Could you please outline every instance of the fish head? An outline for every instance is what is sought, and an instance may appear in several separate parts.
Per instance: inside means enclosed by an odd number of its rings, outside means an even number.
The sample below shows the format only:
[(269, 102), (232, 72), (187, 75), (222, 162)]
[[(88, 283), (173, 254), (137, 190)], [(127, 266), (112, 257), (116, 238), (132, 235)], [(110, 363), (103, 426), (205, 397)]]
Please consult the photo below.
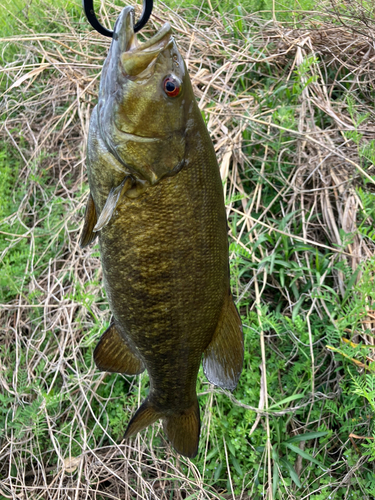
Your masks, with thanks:
[(99, 130), (110, 152), (124, 165), (125, 169), (136, 177), (154, 185), (166, 176), (175, 175), (184, 165), (186, 142), (186, 131), (191, 100), (195, 101), (186, 67), (174, 41), (169, 23), (165, 24), (154, 36), (143, 43), (139, 42), (134, 31), (134, 8), (125, 7), (117, 20), (109, 53), (104, 65), (101, 79), (98, 108)]

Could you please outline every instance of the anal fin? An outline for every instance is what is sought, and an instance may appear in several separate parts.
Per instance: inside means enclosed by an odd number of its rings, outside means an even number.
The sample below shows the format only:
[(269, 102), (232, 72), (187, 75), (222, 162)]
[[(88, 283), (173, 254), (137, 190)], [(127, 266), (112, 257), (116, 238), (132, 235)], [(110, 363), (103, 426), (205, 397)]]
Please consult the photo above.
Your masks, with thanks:
[(221, 313), (220, 318), (211, 342), (204, 352), (203, 367), (205, 375), (210, 382), (224, 389), (234, 390), (237, 385), (243, 367), (244, 345), (241, 320), (235, 305), (231, 294), (228, 294)]
[(84, 219), (84, 223), (80, 238), (80, 244), (81, 248), (83, 248), (90, 244), (95, 238), (97, 236), (95, 232), (93, 232), (94, 227), (97, 222), (97, 217), (95, 205), (92, 196), (90, 192), (87, 202)]
[(133, 353), (117, 329), (114, 323), (112, 323), (102, 336), (94, 351), (94, 359), (95, 363), (100, 370), (109, 372), (122, 373), (129, 375), (135, 375), (143, 372), (145, 368), (141, 359)]

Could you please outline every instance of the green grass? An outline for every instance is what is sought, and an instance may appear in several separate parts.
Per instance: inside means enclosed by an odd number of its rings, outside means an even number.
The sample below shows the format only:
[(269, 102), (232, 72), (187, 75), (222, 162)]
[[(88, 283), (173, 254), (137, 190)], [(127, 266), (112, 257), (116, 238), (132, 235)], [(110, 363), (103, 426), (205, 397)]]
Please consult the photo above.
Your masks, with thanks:
[[(370, 499), (375, 496), (374, 467), (375, 376), (373, 359), (374, 250), (374, 143), (365, 129), (372, 120), (366, 92), (361, 87), (350, 89), (336, 84), (337, 70), (327, 66), (323, 82), (336, 86), (332, 106), (340, 103), (340, 110), (355, 126), (332, 137), (332, 148), (338, 145), (369, 177), (350, 167), (344, 193), (329, 186), (332, 204), (350, 192), (358, 203), (355, 231), (347, 232), (340, 225), (339, 202), (333, 209), (341, 243), (325, 228), (322, 200), (324, 170), (301, 170), (306, 191), (293, 197), (293, 175), (324, 151), (303, 148), (298, 139), (301, 104), (323, 78), (318, 72), (325, 62), (320, 55), (308, 55), (292, 70), (293, 56), (284, 65), (262, 60), (259, 45), (253, 43), (251, 55), (259, 61), (248, 65), (239, 61), (233, 82), (234, 94), (248, 97), (250, 103), (224, 123), (234, 129), (247, 122), (241, 133), (243, 161), (238, 163), (237, 191), (228, 190), (232, 290), (238, 302), (244, 327), (245, 347), (244, 371), (233, 397), (210, 386), (201, 371), (197, 385), (203, 422), (199, 455), (191, 462), (177, 457), (167, 446), (159, 426), (151, 427), (135, 440), (127, 456), (128, 477), (108, 453), (121, 440), (130, 416), (149, 390), (147, 374), (135, 379), (115, 374), (102, 375), (94, 366), (92, 356), (97, 340), (109, 323), (110, 315), (101, 282), (98, 247), (82, 252), (77, 244), (87, 186), (80, 173), (82, 116), (95, 101), (95, 95), (86, 94), (69, 124), (63, 115), (77, 98), (75, 86), (64, 80), (54, 66), (43, 72), (30, 84), (9, 90), (8, 109), (0, 109), (11, 125), (10, 131), (18, 150), (5, 132), (0, 137), (0, 297), (2, 326), (0, 348), (0, 443), (5, 451), (12, 441), (12, 455), (0, 456), (0, 481), (32, 497), (32, 486), (37, 489), (56, 480), (66, 457), (87, 457), (89, 468), (66, 473), (63, 486), (70, 489), (70, 480), (79, 481), (92, 493), (97, 486), (103, 499), (113, 488), (133, 488), (145, 499), (147, 488), (165, 480), (168, 498), (177, 498), (181, 487), (186, 498), (244, 498), (248, 498)], [(29, 33), (61, 33), (69, 17), (80, 34), (86, 30), (79, 2), (58, 0), (49, 10), (41, 2), (32, 2), (26, 10), (22, 2), (9, 2), (0, 15), (0, 27), (4, 36)], [(271, 19), (273, 6), (270, 1), (223, 2), (210, 1), (223, 20), (223, 37), (240, 45), (250, 36), (258, 36), (258, 26), (241, 18), (243, 12), (263, 11), (256, 18)], [(0, 60), (3, 66), (27, 56), (30, 64), (46, 62), (37, 42), (6, 43)], [(275, 3), (278, 21), (293, 22), (301, 20), (305, 11), (316, 8), (312, 1)], [(203, 22), (209, 23), (210, 6), (193, 1), (165, 3), (192, 22), (201, 6)], [(63, 118), (50, 124), (51, 136), (31, 159), (34, 144), (21, 113), (34, 118), (30, 123), (35, 138), (47, 119)], [(315, 106), (309, 125), (329, 134), (338, 128), (331, 116)], [(29, 114), (40, 92), (53, 92), (54, 84), (63, 93), (48, 101), (55, 108)], [(68, 39), (75, 52), (98, 56), (105, 54), (105, 45), (84, 46)], [(261, 387), (262, 362), (266, 367), (268, 411), (263, 407), (257, 421)], [(354, 266), (350, 252), (362, 237), (370, 252)], [(207, 123), (221, 95), (211, 88), (204, 112)], [(34, 467), (48, 472), (39, 483), (28, 482)], [(213, 70), (232, 56), (223, 49), (221, 59), (211, 56)], [(58, 46), (72, 65), (85, 59)], [(344, 161), (336, 156), (332, 167), (339, 176)], [(11, 80), (2, 72), (0, 90), (4, 93)], [(51, 52), (57, 49), (53, 40), (42, 45)], [(252, 217), (249, 229), (244, 213)], [(88, 67), (88, 76), (99, 70)], [(267, 467), (269, 448), (271, 471)], [(265, 359), (260, 351), (264, 342)]]

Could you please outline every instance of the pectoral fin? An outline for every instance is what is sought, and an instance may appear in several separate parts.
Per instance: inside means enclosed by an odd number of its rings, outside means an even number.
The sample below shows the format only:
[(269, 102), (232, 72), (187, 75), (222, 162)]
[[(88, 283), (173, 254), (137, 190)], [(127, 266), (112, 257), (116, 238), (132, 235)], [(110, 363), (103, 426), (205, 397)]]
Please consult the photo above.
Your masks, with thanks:
[(107, 199), (105, 205), (95, 226), (93, 229), (94, 233), (100, 231), (104, 226), (108, 224), (117, 206), (120, 201), (122, 196), (132, 187), (134, 182), (131, 176), (126, 176), (119, 186), (111, 189)]
[(118, 331), (114, 323), (112, 323), (102, 336), (94, 351), (94, 360), (98, 368), (103, 371), (122, 373), (129, 375), (135, 375), (144, 372), (144, 366), (142, 360), (132, 352)]
[(240, 317), (233, 301), (233, 297), (229, 293), (223, 307), (217, 327), (211, 342), (204, 352), (203, 367), (205, 375), (210, 382), (222, 388), (234, 390), (238, 382), (242, 370), (244, 353), (244, 348), (242, 328)]
[(87, 202), (84, 219), (84, 223), (82, 231), (80, 238), (80, 244), (81, 248), (83, 248), (90, 244), (95, 238), (97, 236), (95, 232), (93, 232), (94, 227), (97, 222), (97, 217), (95, 205), (92, 196), (90, 192)]

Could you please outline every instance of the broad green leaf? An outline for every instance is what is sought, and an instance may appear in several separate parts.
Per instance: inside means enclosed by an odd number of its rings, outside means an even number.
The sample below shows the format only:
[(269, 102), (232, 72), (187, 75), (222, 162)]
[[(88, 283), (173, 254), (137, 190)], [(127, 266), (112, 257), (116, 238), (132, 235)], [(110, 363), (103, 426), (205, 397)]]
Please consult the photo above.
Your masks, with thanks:
[(224, 463), (220, 462), (215, 471), (214, 476), (214, 480), (217, 481), (220, 476), (223, 466), (223, 464)]
[(320, 467), (324, 469), (325, 469), (325, 466), (320, 462), (306, 452), (297, 447), (290, 443), (286, 442), (284, 442), (285, 446), (286, 446), (291, 450), (298, 454), (307, 460), (308, 460), (314, 463)]
[(239, 463), (237, 459), (233, 456), (231, 456), (231, 461), (235, 468), (237, 472), (240, 477), (243, 477), (243, 472)]
[[(297, 317), (300, 309), (304, 301), (304, 297), (300, 297), (296, 305), (294, 307), (292, 313), (292, 320), (295, 321), (296, 317)], [(297, 288), (295, 286), (295, 284), (293, 284), (292, 288), (295, 287), (296, 289), (295, 296), (298, 294)]]
[(288, 470), (291, 478), (298, 487), (300, 487), (302, 486), (298, 476), (292, 465), (285, 458), (281, 458), (280, 461), (281, 464), (285, 466)]
[(276, 497), (276, 493), (279, 481), (279, 476), (278, 463), (275, 461), (273, 465), (273, 479), (272, 483), (273, 495), (274, 499)]
[(291, 401), (293, 401), (305, 397), (305, 395), (303, 394), (295, 394), (284, 399), (279, 402), (275, 403), (268, 408), (269, 410), (273, 408), (278, 407)]
[(231, 454), (231, 455), (235, 456), (235, 449), (230, 439), (231, 438), (229, 438), (225, 440), (227, 446)]
[(295, 436), (285, 441), (284, 443), (293, 443), (305, 441), (322, 437), (328, 434), (328, 431), (322, 431), (318, 432), (313, 432)]
[(268, 240), (266, 238), (263, 234), (259, 236), (253, 244), (252, 242), (252, 252), (256, 252), (255, 251), (259, 245), (263, 243), (263, 242)]
[(273, 275), (273, 270), (276, 257), (276, 252), (272, 254), (270, 260), (270, 265), (269, 274)]
[(219, 450), (218, 446), (217, 446), (207, 454), (206, 460), (207, 462), (211, 460), (214, 456), (218, 454), (218, 450)]
[(283, 268), (281, 268), (279, 272), (280, 279), (280, 283), (283, 288), (285, 285), (285, 272)]
[(294, 267), (293, 264), (293, 263), (288, 262), (284, 260), (276, 259), (274, 259), (273, 264), (278, 264), (285, 267), (286, 268), (290, 268)]

